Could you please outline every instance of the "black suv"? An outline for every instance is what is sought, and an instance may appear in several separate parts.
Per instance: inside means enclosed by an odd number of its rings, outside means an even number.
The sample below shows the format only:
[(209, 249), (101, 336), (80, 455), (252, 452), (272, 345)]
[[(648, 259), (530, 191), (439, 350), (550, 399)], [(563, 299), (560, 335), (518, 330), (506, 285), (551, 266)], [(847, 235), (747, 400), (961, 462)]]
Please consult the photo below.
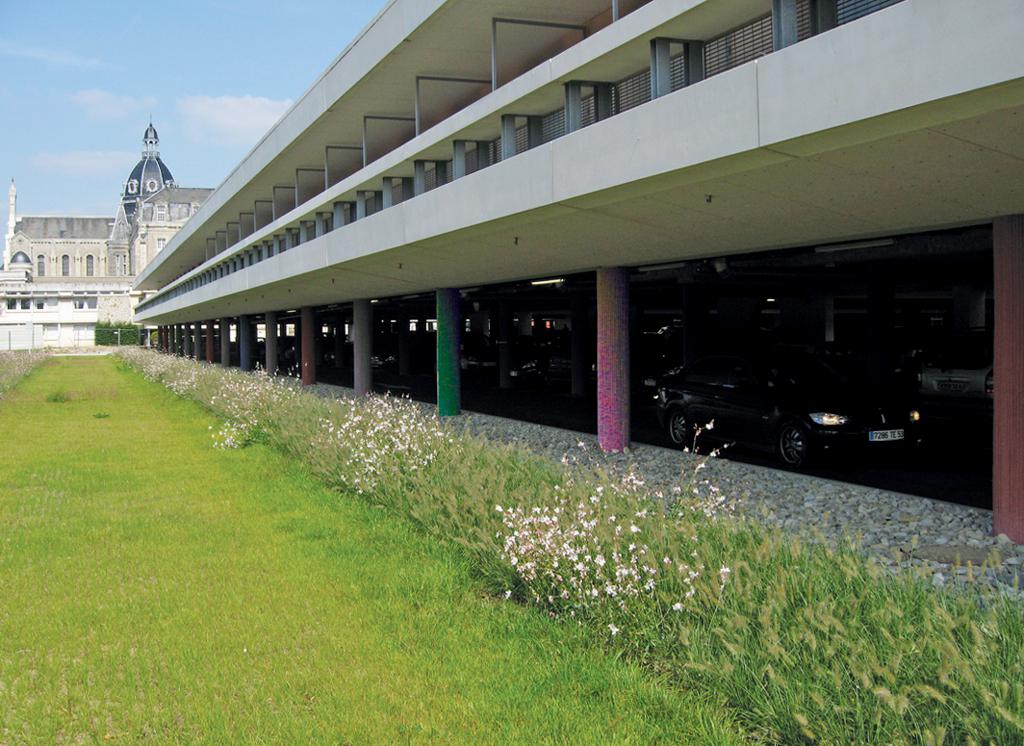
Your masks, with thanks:
[(739, 356), (710, 356), (666, 375), (658, 384), (658, 418), (675, 445), (692, 446), (696, 428), (714, 422), (711, 438), (775, 453), (787, 467), (801, 468), (815, 452), (833, 448), (886, 447), (899, 441), (916, 440), (914, 429), (921, 416), (905, 398), (893, 392), (877, 392), (830, 362), (807, 353), (792, 352), (759, 362)]

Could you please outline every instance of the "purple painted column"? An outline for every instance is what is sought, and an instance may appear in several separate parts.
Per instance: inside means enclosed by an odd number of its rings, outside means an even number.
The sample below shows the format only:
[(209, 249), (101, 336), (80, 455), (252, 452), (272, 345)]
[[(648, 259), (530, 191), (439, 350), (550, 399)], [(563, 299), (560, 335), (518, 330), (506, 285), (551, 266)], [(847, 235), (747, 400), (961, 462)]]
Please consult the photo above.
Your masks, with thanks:
[(627, 272), (622, 268), (603, 268), (597, 270), (597, 369), (598, 405), (598, 439), (600, 447), (607, 452), (620, 451), (628, 447), (630, 440), (630, 368), (629, 345), (629, 284)]

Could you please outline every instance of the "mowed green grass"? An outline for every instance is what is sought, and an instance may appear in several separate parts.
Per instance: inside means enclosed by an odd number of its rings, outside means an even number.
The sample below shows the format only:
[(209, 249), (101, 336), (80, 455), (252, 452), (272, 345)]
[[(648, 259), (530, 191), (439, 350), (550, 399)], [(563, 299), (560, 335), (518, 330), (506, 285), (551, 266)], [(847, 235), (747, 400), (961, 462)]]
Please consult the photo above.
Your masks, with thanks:
[(386, 512), (324, 489), (279, 453), (262, 446), (223, 452), (211, 448), (211, 415), (105, 358), (52, 358), (0, 401), (4, 456), (0, 461), (0, 743), (91, 741), (246, 743), (543, 743), (737, 743), (723, 710), (691, 693), (675, 691), (633, 667), (602, 654), (583, 631), (482, 593), (458, 551), (439, 546)]

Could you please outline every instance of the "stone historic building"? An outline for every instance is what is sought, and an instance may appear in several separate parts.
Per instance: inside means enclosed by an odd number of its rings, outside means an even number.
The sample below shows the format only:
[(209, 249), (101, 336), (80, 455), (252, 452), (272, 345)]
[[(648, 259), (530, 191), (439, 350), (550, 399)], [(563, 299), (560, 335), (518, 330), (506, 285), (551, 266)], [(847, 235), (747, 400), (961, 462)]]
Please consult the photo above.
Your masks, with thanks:
[(130, 321), (141, 294), (131, 290), (133, 280), (196, 211), (212, 190), (178, 187), (159, 154), (157, 133), (151, 122), (144, 134), (142, 156), (125, 181), (114, 217), (51, 216), (29, 216), (17, 214), (17, 191), (13, 179), (9, 191), (7, 230), (0, 279), (0, 349), (42, 346), (91, 346), (97, 321)]

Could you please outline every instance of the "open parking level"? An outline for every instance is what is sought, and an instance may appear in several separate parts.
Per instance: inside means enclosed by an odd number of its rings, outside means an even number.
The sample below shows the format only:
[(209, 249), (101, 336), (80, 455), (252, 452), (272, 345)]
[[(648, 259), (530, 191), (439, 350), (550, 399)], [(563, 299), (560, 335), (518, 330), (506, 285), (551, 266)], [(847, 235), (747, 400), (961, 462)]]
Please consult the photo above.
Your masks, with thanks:
[(394, 1), (334, 63), (138, 278), (141, 320), (159, 326), (162, 348), (248, 368), (293, 369), (305, 383), (348, 381), (360, 395), (382, 386), (423, 396), (433, 390), (441, 415), (458, 414), (465, 400), (486, 410), (585, 421), (605, 451), (621, 450), (637, 439), (690, 441), (695, 429), (714, 422), (712, 436), (788, 466), (983, 505), (990, 491), (995, 531), (1024, 543), (1024, 231), (1024, 60), (1015, 50), (1024, 19), (1013, 0), (968, 4), (947, 0), (652, 0), (648, 2)]

